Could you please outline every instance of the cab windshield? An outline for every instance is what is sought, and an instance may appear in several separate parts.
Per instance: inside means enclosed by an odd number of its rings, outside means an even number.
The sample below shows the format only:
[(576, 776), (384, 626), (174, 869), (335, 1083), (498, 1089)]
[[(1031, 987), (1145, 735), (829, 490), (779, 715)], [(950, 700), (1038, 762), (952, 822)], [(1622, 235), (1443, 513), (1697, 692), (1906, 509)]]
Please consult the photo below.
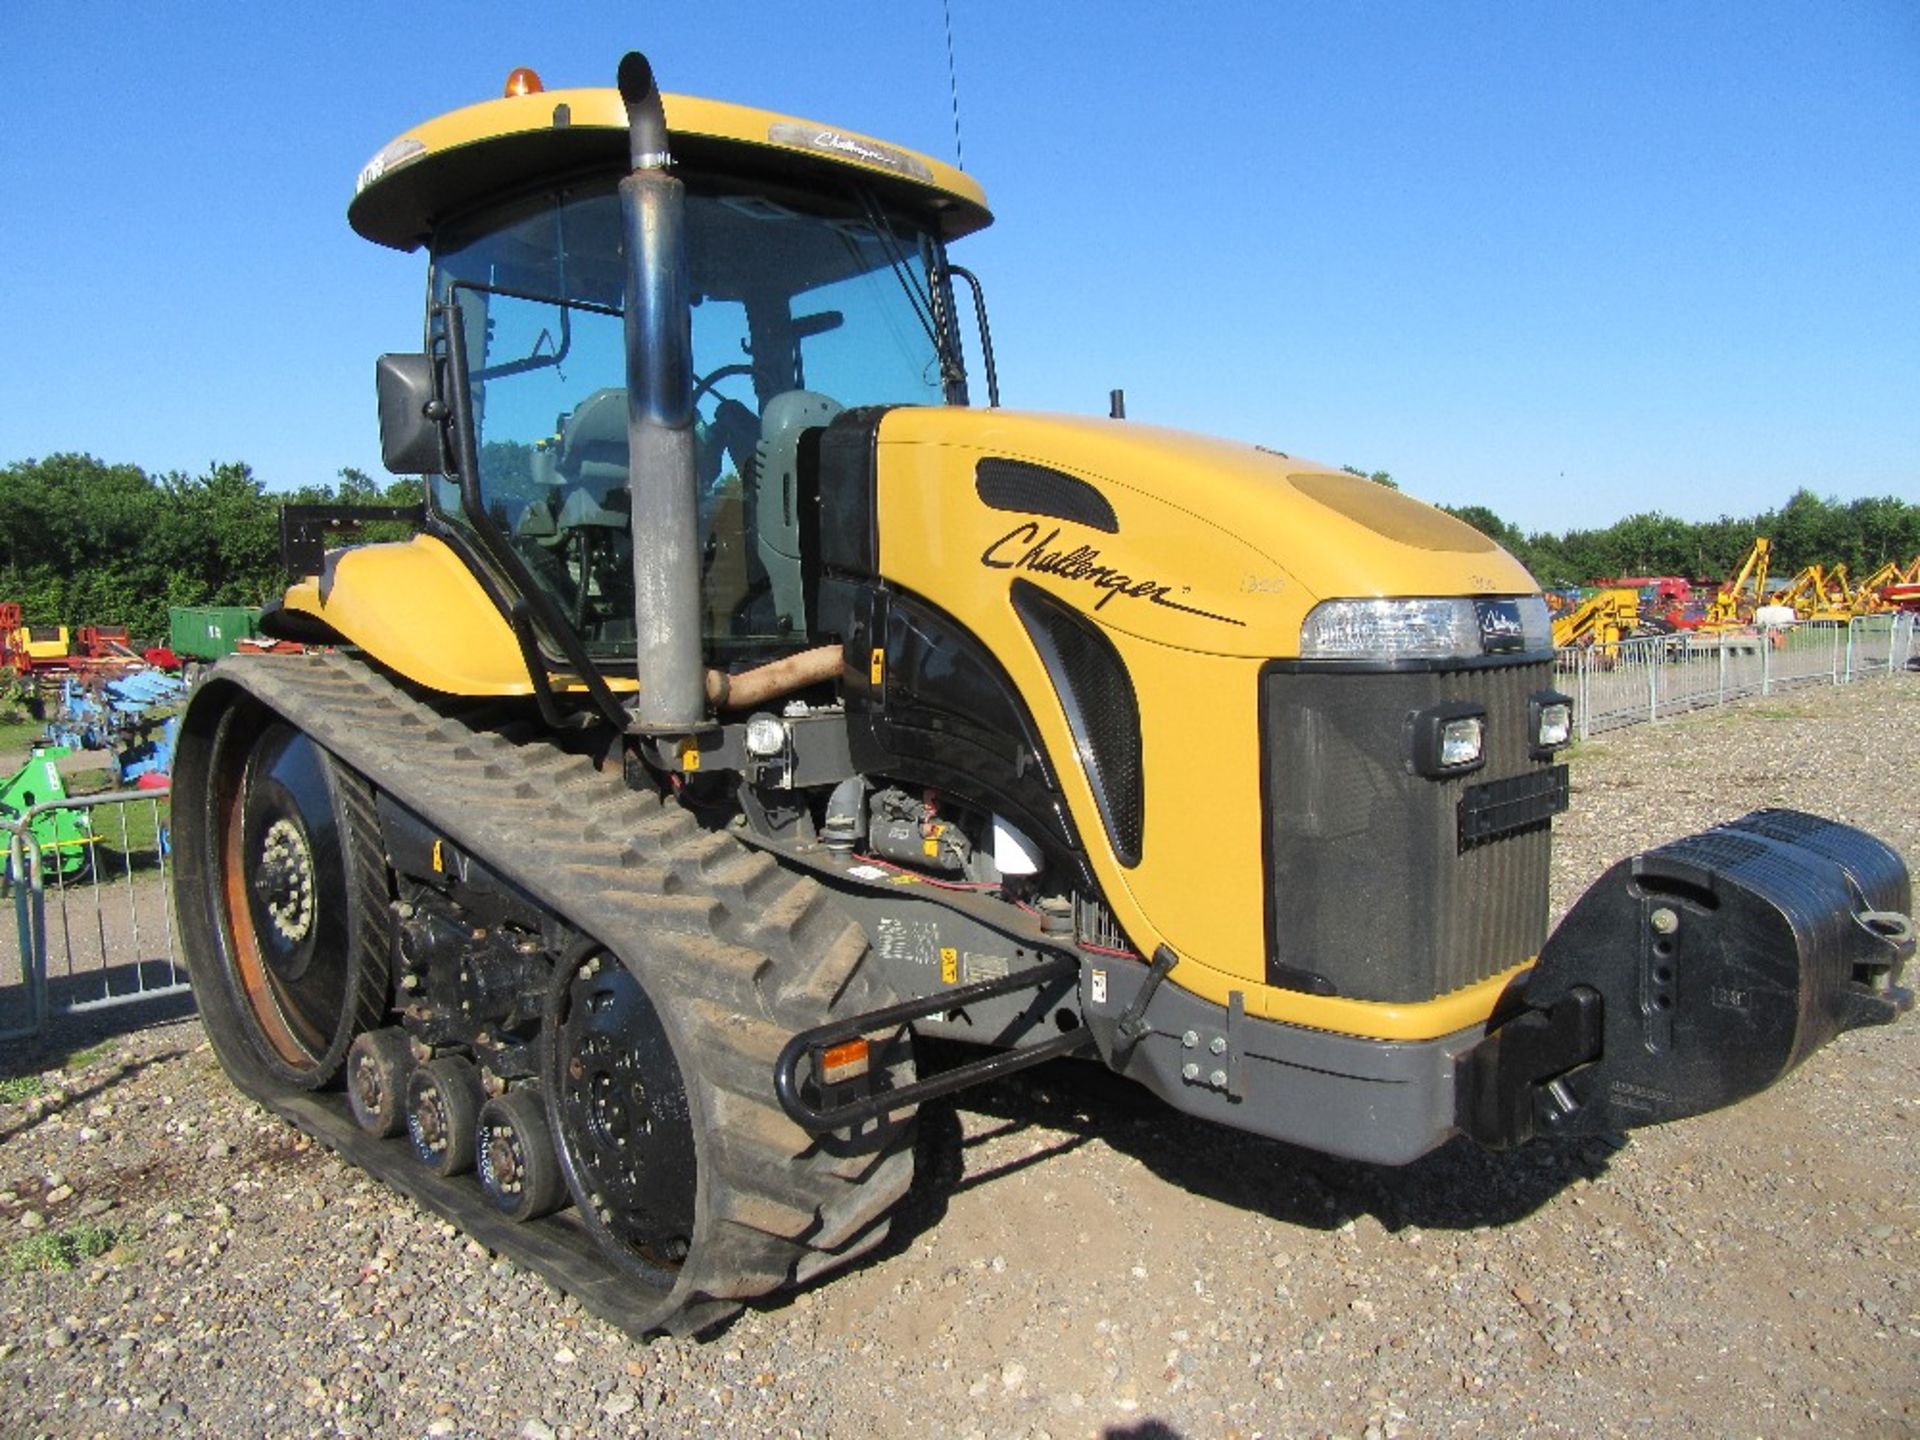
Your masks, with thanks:
[[(709, 654), (761, 650), (806, 637), (801, 571), (800, 448), (803, 434), (856, 405), (966, 403), (939, 240), (856, 196), (834, 206), (691, 188), (686, 198), (705, 630)], [(620, 214), (617, 195), (610, 189), (545, 195), (467, 226), (444, 227), (435, 242), (433, 295), (461, 312), (481, 498), (489, 517), (595, 656), (615, 656), (633, 648), (633, 616)], [(453, 524), (466, 524), (457, 483), (442, 476), (433, 486), (436, 509)]]

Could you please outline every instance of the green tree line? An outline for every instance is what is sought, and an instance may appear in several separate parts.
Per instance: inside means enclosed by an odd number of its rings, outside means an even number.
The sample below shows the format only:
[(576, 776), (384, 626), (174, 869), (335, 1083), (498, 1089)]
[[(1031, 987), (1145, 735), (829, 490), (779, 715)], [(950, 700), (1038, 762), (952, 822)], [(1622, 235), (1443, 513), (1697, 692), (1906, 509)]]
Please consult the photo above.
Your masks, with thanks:
[(1492, 537), (1523, 562), (1544, 587), (1588, 584), (1603, 578), (1670, 575), (1695, 580), (1723, 580), (1740, 569), (1758, 536), (1771, 540), (1770, 575), (1784, 578), (1816, 563), (1827, 570), (1844, 563), (1852, 580), (1859, 582), (1888, 562), (1907, 564), (1920, 554), (1920, 504), (1888, 496), (1843, 502), (1801, 489), (1779, 508), (1748, 517), (1723, 516), (1707, 522), (1688, 522), (1657, 513), (1635, 514), (1604, 529), (1525, 534), (1484, 506), (1442, 507)]
[(279, 559), (279, 507), (286, 502), (392, 506), (418, 502), (419, 482), (405, 478), (383, 487), (358, 470), (342, 470), (337, 483), (310, 485), (289, 493), (270, 493), (245, 463), (216, 463), (200, 475), (150, 474), (134, 464), (108, 464), (87, 455), (58, 454), (0, 467), (0, 601), (18, 601), (29, 624), (125, 624), (139, 640), (165, 640), (170, 606), (259, 605), (283, 592), (287, 580)]
[[(1676, 576), (1693, 581), (1720, 581), (1735, 575), (1745, 562), (1757, 537), (1770, 540), (1769, 575), (1784, 578), (1815, 564), (1828, 571), (1844, 564), (1852, 581), (1860, 582), (1889, 562), (1906, 566), (1920, 555), (1920, 505), (1890, 496), (1843, 502), (1801, 488), (1780, 508), (1748, 517), (1723, 516), (1709, 522), (1688, 522), (1658, 513), (1634, 514), (1604, 529), (1527, 534), (1482, 504), (1439, 507), (1487, 534), (1520, 560), (1545, 588), (1589, 585), (1601, 579), (1641, 576)], [(1398, 490), (1391, 474), (1348, 465), (1342, 470)]]
[[(212, 464), (203, 475), (151, 474), (132, 464), (108, 464), (87, 455), (61, 454), (0, 467), (0, 600), (19, 601), (30, 624), (125, 623), (138, 638), (165, 637), (168, 607), (215, 604), (257, 605), (280, 594), (287, 582), (279, 561), (278, 508), (288, 502), (379, 505), (413, 504), (420, 499), (418, 481), (404, 478), (383, 486), (357, 470), (342, 470), (336, 483), (271, 494), (244, 462)], [(1605, 529), (1526, 534), (1485, 506), (1445, 507), (1513, 552), (1544, 586), (1575, 585), (1623, 575), (1677, 575), (1701, 581), (1722, 579), (1738, 569), (1758, 535), (1773, 541), (1771, 572), (1782, 577), (1814, 563), (1830, 568), (1843, 562), (1856, 581), (1890, 560), (1904, 564), (1920, 553), (1920, 504), (1888, 496), (1841, 502), (1802, 489), (1779, 508), (1752, 516), (1693, 523), (1654, 513), (1632, 515)]]

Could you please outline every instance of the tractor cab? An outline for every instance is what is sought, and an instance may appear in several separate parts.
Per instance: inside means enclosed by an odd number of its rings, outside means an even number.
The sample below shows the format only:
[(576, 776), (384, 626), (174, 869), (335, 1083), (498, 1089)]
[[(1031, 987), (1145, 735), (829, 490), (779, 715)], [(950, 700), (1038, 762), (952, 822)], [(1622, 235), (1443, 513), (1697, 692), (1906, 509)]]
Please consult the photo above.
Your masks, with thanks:
[[(697, 496), (701, 623), (705, 654), (715, 663), (798, 645), (808, 636), (808, 528), (817, 509), (803, 493), (799, 447), (842, 412), (868, 406), (966, 404), (968, 393), (944, 243), (988, 222), (977, 186), (937, 162), (843, 132), (739, 106), (666, 97), (676, 179), (684, 188), (683, 233)], [(476, 542), (476, 558), (507, 594), (531, 583), (596, 662), (630, 657), (636, 649), (626, 316), (629, 284), (618, 183), (626, 173), (627, 116), (600, 91), (543, 93), (535, 89), (443, 118), (397, 141), (369, 166), (349, 218), (370, 239), (431, 249), (428, 346), (446, 368), (436, 381), (474, 447), (473, 484), (464, 494), (458, 465), (424, 461), (433, 513), (456, 536), (495, 531), (511, 560)]]
[[(802, 584), (804, 498), (796, 492), (801, 436), (854, 406), (964, 402), (939, 237), (908, 219), (884, 215), (869, 194), (771, 195), (714, 176), (687, 196), (696, 466), (706, 639), (710, 654), (793, 641), (809, 629)], [(617, 653), (633, 636), (626, 374), (619, 205), (610, 179), (598, 185), (525, 196), (480, 210), (435, 232), (432, 276), (435, 302), (457, 311), (466, 347), (466, 406), (473, 419), (484, 508), (593, 652)], [(442, 477), (433, 489), (442, 516), (465, 523), (457, 484)]]

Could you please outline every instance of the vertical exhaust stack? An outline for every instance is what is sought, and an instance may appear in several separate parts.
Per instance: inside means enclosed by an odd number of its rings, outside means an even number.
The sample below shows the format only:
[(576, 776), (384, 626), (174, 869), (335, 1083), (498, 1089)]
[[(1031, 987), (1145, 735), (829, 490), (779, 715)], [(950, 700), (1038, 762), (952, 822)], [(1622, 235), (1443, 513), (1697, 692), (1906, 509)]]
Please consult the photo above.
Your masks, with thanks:
[(684, 224), (684, 187), (668, 173), (670, 158), (663, 105), (649, 61), (630, 51), (619, 65), (618, 85), (628, 116), (631, 172), (619, 185), (626, 278), (625, 342), (628, 395), (629, 489), (631, 500), (639, 693), (634, 709), (636, 726), (642, 733), (665, 734), (700, 729), (707, 721), (702, 643), (689, 286)]

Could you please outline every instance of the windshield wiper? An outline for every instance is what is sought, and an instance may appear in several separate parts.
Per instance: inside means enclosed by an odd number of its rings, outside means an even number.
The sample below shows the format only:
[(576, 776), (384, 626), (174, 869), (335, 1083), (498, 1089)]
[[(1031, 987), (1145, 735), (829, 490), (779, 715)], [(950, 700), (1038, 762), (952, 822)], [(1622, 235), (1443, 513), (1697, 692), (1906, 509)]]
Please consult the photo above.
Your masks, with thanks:
[(922, 277), (908, 264), (905, 252), (870, 190), (864, 186), (854, 186), (854, 194), (878, 240), (883, 253), (939, 359), (944, 390), (964, 383), (964, 370), (952, 345), (942, 334), (935, 318), (935, 302)]

